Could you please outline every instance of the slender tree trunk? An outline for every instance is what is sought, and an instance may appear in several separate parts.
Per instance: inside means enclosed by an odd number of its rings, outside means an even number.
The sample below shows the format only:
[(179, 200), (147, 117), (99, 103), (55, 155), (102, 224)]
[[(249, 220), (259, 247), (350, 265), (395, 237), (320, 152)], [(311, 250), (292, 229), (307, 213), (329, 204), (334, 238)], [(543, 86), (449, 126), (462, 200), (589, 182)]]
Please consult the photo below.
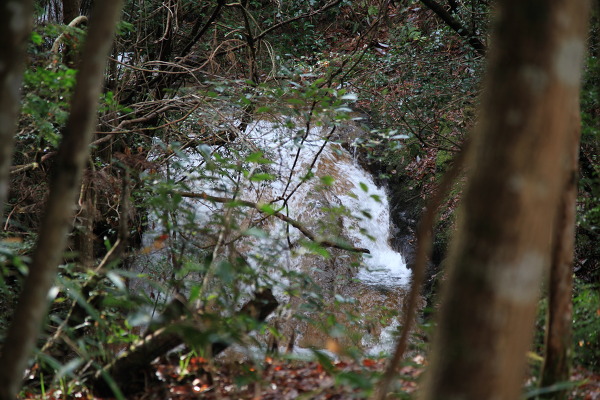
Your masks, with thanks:
[(94, 129), (96, 124), (98, 100), (101, 91), (106, 58), (112, 44), (113, 33), (122, 5), (122, 0), (107, 0), (97, 3), (90, 23), (90, 27), (84, 48), (82, 60), (71, 105), (71, 111), (58, 152), (54, 174), (50, 184), (50, 192), (28, 275), (15, 312), (12, 324), (8, 331), (0, 361), (0, 400), (14, 400), (21, 385), (23, 374), (35, 343), (46, 312), (48, 292), (55, 280), (57, 268), (66, 244), (67, 236), (72, 224), (75, 202)]
[(95, 189), (91, 178), (84, 175), (82, 189), (79, 198), (80, 207), (78, 213), (78, 217), (79, 223), (75, 230), (75, 249), (78, 254), (78, 261), (83, 270), (91, 268), (94, 258), (94, 222), (96, 211)]
[(30, 36), (33, 17), (33, 0), (0, 0), (0, 142), (0, 221), (4, 215), (4, 207), (8, 193), (9, 171), (11, 163), (14, 143), (14, 137), (20, 103), (20, 91), (26, 51), (26, 43)]
[[(549, 299), (545, 344), (545, 354), (540, 383), (543, 388), (557, 383), (568, 381), (570, 376), (570, 367), (572, 344), (572, 309), (573, 267), (575, 236), (578, 160), (581, 126), (579, 106), (573, 110), (572, 142), (566, 182), (560, 205), (556, 226), (548, 291)], [(567, 391), (549, 393), (545, 398), (559, 400), (567, 398)]]
[(553, 232), (573, 146), (571, 111), (577, 103), (585, 44), (588, 0), (558, 0), (550, 2), (543, 0), (503, 0), (499, 3), (478, 125), (474, 136), (473, 151), (457, 232), (448, 261), (449, 269), (443, 295), (437, 335), (422, 398), (429, 400), (457, 399), (466, 400), (499, 399), (519, 399), (526, 362), (525, 355), (530, 346), (540, 285), (545, 270), (550, 263)]

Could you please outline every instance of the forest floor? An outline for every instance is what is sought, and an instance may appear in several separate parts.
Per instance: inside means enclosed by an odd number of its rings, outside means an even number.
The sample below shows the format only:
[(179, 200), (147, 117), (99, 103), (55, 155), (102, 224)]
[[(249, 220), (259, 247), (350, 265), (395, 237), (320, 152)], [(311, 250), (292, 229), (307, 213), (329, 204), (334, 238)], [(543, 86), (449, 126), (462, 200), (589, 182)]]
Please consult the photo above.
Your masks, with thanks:
[[(161, 383), (152, 386), (144, 393), (138, 396), (136, 400), (166, 399), (179, 400), (197, 399), (244, 400), (283, 400), (308, 399), (328, 400), (367, 399), (366, 392), (371, 386), (374, 378), (380, 376), (386, 365), (386, 360), (365, 359), (361, 362), (328, 362), (276, 360), (267, 357), (260, 371), (249, 365), (238, 363), (234, 364), (210, 365), (203, 358), (191, 358), (183, 374), (180, 363), (162, 364), (156, 366), (156, 374)], [(419, 381), (427, 363), (423, 356), (417, 355), (400, 369), (394, 389), (395, 395), (389, 398), (408, 399), (418, 389)], [(571, 376), (570, 400), (600, 400), (600, 375), (577, 367)]]
[[(375, 379), (381, 374), (385, 367), (385, 360), (365, 359), (361, 362), (329, 361), (324, 359), (320, 361), (277, 360), (267, 357), (259, 370), (254, 364), (242, 363), (229, 363), (225, 364), (211, 363), (201, 357), (188, 357), (184, 359), (163, 360), (154, 366), (156, 379), (149, 381), (145, 391), (134, 396), (124, 396), (128, 400), (186, 400), (190, 399), (241, 400), (287, 400), (304, 399), (333, 400), (366, 399)], [(417, 355), (400, 369), (393, 393), (389, 398), (410, 399), (418, 389), (419, 381), (427, 363), (423, 356)], [(568, 384), (570, 394), (568, 399), (577, 400), (600, 400), (600, 374), (576, 367)], [(46, 394), (45, 399), (78, 399), (101, 400), (86, 391), (73, 391), (67, 395), (58, 389)], [(534, 398), (536, 390), (526, 386), (526, 398)], [(30, 397), (26, 395), (23, 399), (40, 399), (39, 395)], [(533, 379), (529, 379), (528, 384), (533, 386)]]
[[(215, 399), (281, 400), (310, 399), (326, 400), (367, 399), (366, 390), (370, 389), (374, 378), (381, 375), (386, 365), (386, 360), (365, 359), (360, 362), (348, 362), (340, 361), (329, 363), (318, 362), (284, 361), (267, 358), (261, 372), (248, 365), (235, 364), (219, 368), (208, 365), (202, 358), (195, 358), (188, 364), (187, 373), (181, 374), (179, 364), (163, 364), (157, 366), (157, 375), (162, 381), (160, 385), (153, 386), (135, 400), (166, 399), (180, 400), (197, 399)], [(394, 389), (395, 394), (389, 398), (408, 399), (418, 390), (419, 378), (425, 369), (426, 361), (423, 356), (417, 355), (400, 369)], [(577, 367), (571, 376), (570, 400), (600, 400), (600, 375)]]

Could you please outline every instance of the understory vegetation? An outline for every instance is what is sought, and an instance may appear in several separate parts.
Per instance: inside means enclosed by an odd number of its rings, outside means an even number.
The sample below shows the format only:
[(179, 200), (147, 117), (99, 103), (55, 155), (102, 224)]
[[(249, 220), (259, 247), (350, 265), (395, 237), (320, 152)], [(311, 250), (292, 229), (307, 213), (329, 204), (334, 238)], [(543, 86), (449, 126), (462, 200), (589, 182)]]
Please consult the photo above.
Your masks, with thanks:
[[(379, 223), (372, 207), (389, 202), (391, 246), (402, 254), (409, 269), (415, 265), (418, 223), (426, 203), (466, 145), (475, 127), (489, 34), (490, 5), (483, 1), (455, 2), (364, 0), (357, 1), (185, 0), (127, 0), (107, 64), (94, 136), (77, 198), (67, 245), (49, 299), (49, 310), (26, 373), (21, 398), (145, 398), (237, 398), (366, 398), (373, 396), (407, 313), (403, 302), (410, 283), (366, 287), (359, 274), (370, 266), (367, 252), (381, 237), (371, 229)], [(64, 20), (67, 0), (37, 0), (22, 86), (20, 111), (0, 241), (0, 344), (4, 343), (31, 261), (67, 123), (88, 25), (92, 1), (76, 1), (78, 20)], [(600, 243), (599, 22), (597, 9), (592, 17), (581, 100), (581, 133), (573, 298), (573, 363), (584, 377), (600, 373)], [(465, 180), (461, 172), (439, 210), (417, 316), (397, 384), (391, 388), (393, 398), (410, 398), (416, 389), (435, 326), (446, 257)], [(543, 350), (547, 300), (541, 296), (526, 393), (533, 399)], [(353, 182), (344, 176), (341, 165), (358, 165), (372, 173), (375, 182)], [(292, 375), (306, 384), (284, 390)], [(562, 382), (561, 388), (577, 390), (577, 383)]]

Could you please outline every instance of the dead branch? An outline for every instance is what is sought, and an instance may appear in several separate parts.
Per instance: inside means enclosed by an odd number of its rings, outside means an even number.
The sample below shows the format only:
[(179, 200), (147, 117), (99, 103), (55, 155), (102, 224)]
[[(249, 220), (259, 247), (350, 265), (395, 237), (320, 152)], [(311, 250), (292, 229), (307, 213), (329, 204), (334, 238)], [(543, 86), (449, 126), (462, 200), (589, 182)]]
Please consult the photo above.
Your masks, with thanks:
[[(89, 386), (93, 388), (94, 394), (100, 397), (113, 397), (113, 391), (104, 376), (108, 375), (112, 378), (112, 382), (125, 394), (133, 394), (144, 389), (146, 374), (152, 361), (176, 347), (185, 343), (185, 338), (180, 332), (182, 328), (190, 328), (200, 333), (207, 328), (203, 326), (202, 315), (195, 319), (181, 317), (186, 311), (185, 307), (178, 305), (174, 307), (167, 307), (166, 312), (178, 314), (179, 322), (171, 323), (174, 319), (175, 315), (166, 316), (164, 320), (168, 325), (149, 334), (127, 352), (123, 354), (96, 374)], [(269, 289), (265, 289), (255, 293), (254, 298), (244, 305), (236, 315), (240, 316), (246, 315), (262, 323), (274, 310), (279, 304)], [(223, 341), (213, 342), (211, 347), (213, 358), (232, 344)], [(181, 303), (181, 299), (175, 299), (176, 302)]]
[(450, 27), (459, 35), (465, 39), (466, 39), (469, 44), (476, 52), (479, 56), (485, 56), (486, 50), (486, 45), (476, 36), (475, 32), (471, 31), (466, 27), (440, 4), (433, 0), (422, 0), (420, 1), (429, 8), (436, 14)]
[[(56, 57), (58, 54), (60, 45), (65, 38), (67, 34), (66, 32), (62, 32), (57, 38), (54, 42), (52, 48), (51, 47), (51, 51)], [(88, 22), (88, 18), (87, 17), (82, 15), (77, 17), (71, 21), (68, 25), (68, 27), (74, 28), (75, 27), (79, 27), (79, 26)]]

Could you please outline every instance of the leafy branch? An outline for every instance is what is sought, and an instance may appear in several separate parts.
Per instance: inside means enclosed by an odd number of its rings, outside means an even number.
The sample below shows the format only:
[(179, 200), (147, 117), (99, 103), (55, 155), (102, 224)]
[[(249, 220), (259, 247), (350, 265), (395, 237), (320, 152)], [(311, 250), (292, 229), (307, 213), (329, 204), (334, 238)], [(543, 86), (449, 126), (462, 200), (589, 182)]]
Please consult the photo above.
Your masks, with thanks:
[(306, 237), (312, 241), (324, 247), (336, 248), (349, 251), (369, 254), (370, 253), (369, 249), (345, 245), (329, 240), (320, 239), (312, 232), (298, 221), (278, 211), (267, 208), (258, 203), (245, 200), (214, 196), (208, 194), (204, 192), (196, 193), (197, 192), (177, 191), (176, 194), (186, 198), (195, 198), (207, 200), (212, 202), (225, 204), (232, 203), (246, 207), (252, 208), (264, 214), (271, 215), (281, 220), (297, 229)]

